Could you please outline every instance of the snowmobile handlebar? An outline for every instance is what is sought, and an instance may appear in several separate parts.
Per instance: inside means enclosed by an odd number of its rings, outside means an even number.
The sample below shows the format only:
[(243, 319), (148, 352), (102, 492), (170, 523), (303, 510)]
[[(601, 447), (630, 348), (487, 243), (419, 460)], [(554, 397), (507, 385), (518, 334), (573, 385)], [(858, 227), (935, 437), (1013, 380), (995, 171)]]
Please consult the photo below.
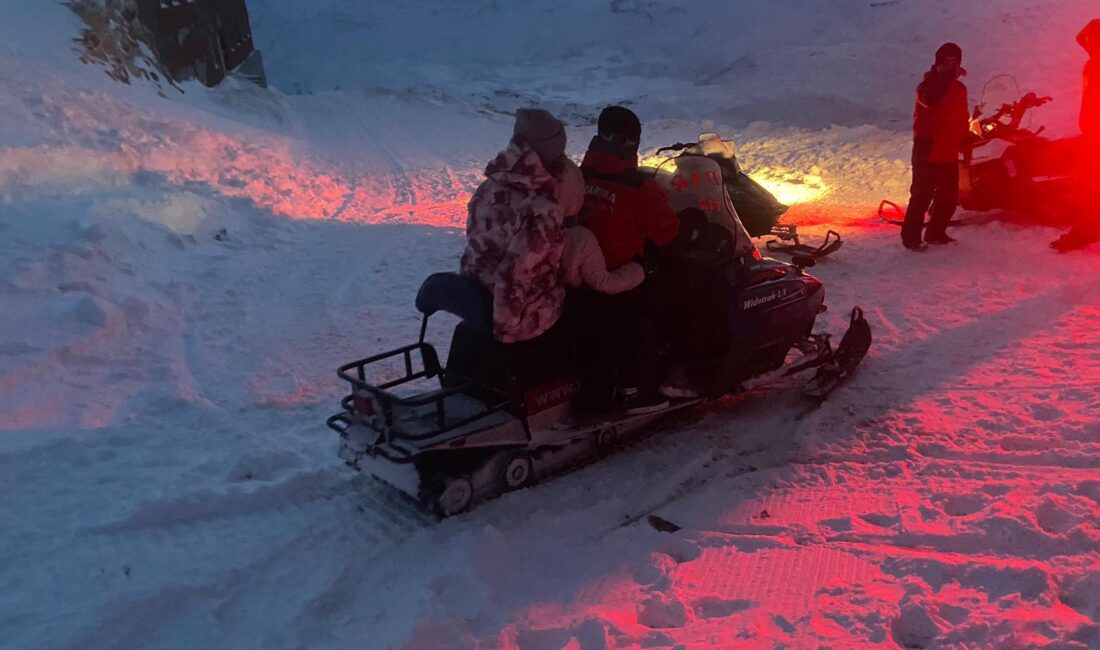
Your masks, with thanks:
[(659, 148), (655, 153), (658, 154), (668, 151), (682, 151), (690, 147), (695, 146), (699, 143), (675, 143), (675, 144)]
[(977, 132), (972, 132), (972, 137), (967, 144), (970, 149), (981, 146), (996, 139), (1000, 139), (1014, 143), (1036, 137), (1045, 130), (1045, 126), (1032, 130), (1021, 126), (1024, 117), (1028, 111), (1054, 101), (1050, 96), (1039, 97), (1034, 92), (1029, 92), (1015, 102), (1003, 105), (989, 117), (981, 118), (981, 106), (975, 107), (974, 118), (977, 124)]

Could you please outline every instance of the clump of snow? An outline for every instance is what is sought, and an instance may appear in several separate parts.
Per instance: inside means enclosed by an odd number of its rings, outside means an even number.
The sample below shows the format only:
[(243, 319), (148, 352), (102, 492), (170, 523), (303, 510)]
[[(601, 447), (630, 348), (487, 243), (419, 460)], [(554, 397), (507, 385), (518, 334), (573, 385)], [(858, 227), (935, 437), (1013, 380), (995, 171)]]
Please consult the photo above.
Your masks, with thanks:
[(932, 647), (935, 640), (939, 637), (941, 630), (925, 607), (918, 603), (911, 601), (902, 605), (900, 615), (894, 622), (892, 626), (892, 639), (904, 648), (925, 648)]
[(688, 622), (688, 612), (684, 603), (677, 596), (658, 592), (650, 595), (640, 603), (638, 617), (638, 624), (651, 628), (674, 628), (681, 627)]

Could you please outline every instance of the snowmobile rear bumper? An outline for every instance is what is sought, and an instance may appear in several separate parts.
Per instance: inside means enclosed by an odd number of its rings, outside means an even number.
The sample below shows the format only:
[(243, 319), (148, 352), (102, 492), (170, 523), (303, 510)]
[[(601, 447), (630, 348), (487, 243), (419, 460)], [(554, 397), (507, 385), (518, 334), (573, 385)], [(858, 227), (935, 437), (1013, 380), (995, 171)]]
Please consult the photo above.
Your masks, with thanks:
[[(821, 244), (816, 247), (801, 243), (795, 226), (790, 226), (776, 226), (771, 233), (780, 239), (769, 240), (765, 244), (766, 250), (770, 253), (786, 253), (795, 257), (815, 261), (825, 257), (839, 249), (844, 244), (839, 232), (829, 230)], [(782, 243), (786, 241), (792, 243)]]

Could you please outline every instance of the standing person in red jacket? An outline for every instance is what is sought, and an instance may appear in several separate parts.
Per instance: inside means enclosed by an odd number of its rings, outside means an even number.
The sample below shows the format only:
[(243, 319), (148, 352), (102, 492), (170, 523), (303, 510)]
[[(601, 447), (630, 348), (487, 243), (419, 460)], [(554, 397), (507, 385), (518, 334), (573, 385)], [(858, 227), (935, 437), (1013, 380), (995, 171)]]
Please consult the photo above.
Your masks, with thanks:
[(927, 247), (921, 242), (925, 214), (931, 206), (931, 218), (924, 233), (924, 241), (933, 244), (946, 244), (955, 240), (945, 233), (958, 203), (959, 181), (958, 159), (969, 128), (969, 115), (967, 89), (958, 79), (966, 73), (961, 66), (962, 49), (954, 43), (946, 43), (937, 50), (933, 67), (925, 75), (917, 89), (914, 117), (914, 140), (912, 156), (913, 175), (910, 199), (902, 229), (902, 242), (909, 250), (923, 250)]
[(1082, 106), (1079, 121), (1082, 134), (1081, 163), (1078, 186), (1080, 193), (1081, 205), (1076, 216), (1078, 220), (1070, 231), (1057, 240), (1051, 243), (1051, 247), (1060, 252), (1066, 252), (1084, 247), (1100, 239), (1100, 167), (1100, 19), (1094, 19), (1078, 34), (1077, 41), (1090, 54), (1084, 70)]
[[(598, 120), (598, 133), (592, 140), (581, 165), (586, 187), (581, 223), (593, 233), (606, 260), (608, 269), (614, 270), (644, 258), (647, 241), (659, 248), (678, 240), (681, 221), (669, 205), (666, 195), (654, 179), (638, 171), (638, 150), (641, 134), (641, 122), (631, 110), (618, 106), (610, 106), (602, 111)], [(651, 283), (645, 282), (636, 289), (601, 298), (598, 305), (587, 307), (592, 315), (588, 320), (597, 326), (599, 321), (613, 323), (610, 338), (605, 344), (619, 344), (620, 392), (628, 414), (652, 412), (667, 407), (669, 402), (659, 393), (658, 342), (656, 327), (656, 304)]]

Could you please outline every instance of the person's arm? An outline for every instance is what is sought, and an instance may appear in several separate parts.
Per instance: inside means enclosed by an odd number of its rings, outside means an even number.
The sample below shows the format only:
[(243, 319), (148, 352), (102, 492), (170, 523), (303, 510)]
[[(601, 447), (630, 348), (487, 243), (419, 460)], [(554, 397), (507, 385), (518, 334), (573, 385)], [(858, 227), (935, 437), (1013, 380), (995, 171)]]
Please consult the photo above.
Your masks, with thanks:
[(635, 288), (644, 281), (645, 272), (639, 264), (630, 262), (612, 271), (607, 270), (606, 262), (595, 236), (581, 226), (569, 230), (569, 238), (575, 238), (581, 285), (603, 294), (616, 294)]
[(640, 214), (639, 225), (645, 237), (655, 245), (661, 248), (677, 240), (681, 232), (680, 219), (669, 203), (667, 195), (654, 179), (647, 179), (640, 188), (641, 202), (639, 209)]

